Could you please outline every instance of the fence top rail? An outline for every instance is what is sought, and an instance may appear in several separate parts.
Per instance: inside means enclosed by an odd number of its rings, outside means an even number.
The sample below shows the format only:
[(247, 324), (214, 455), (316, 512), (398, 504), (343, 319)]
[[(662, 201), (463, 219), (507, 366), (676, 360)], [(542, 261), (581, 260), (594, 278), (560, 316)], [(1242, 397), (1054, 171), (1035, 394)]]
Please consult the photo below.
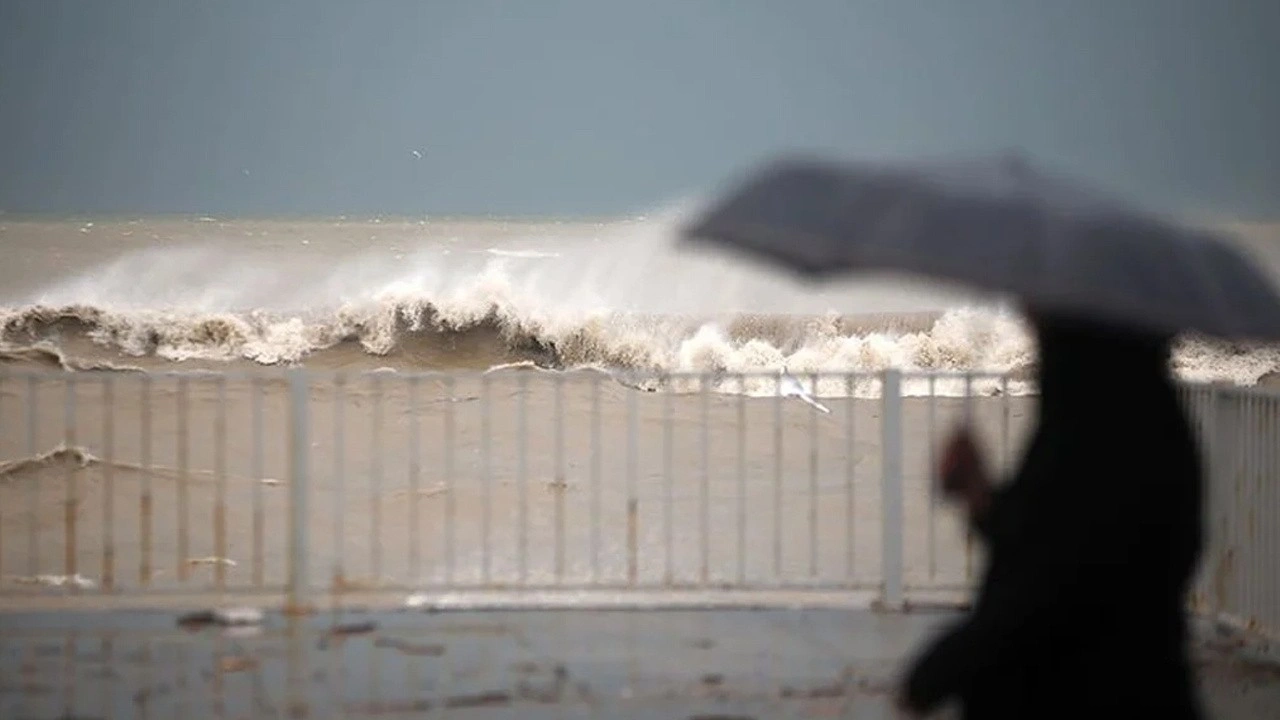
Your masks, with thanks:
[[(778, 370), (718, 371), (619, 369), (588, 367), (558, 369), (518, 364), (487, 369), (399, 370), (387, 368), (364, 370), (323, 369), (300, 366), (273, 366), (212, 369), (155, 369), (133, 370), (91, 369), (70, 371), (57, 368), (27, 368), (0, 365), (0, 380), (58, 380), (69, 383), (103, 383), (115, 378), (136, 377), (146, 380), (183, 379), (209, 382), (224, 381), (288, 381), (293, 378), (324, 382), (366, 382), (383, 378), (392, 382), (433, 381), (447, 382), (480, 381), (501, 377), (541, 377), (555, 383), (595, 379), (631, 382), (696, 382), (719, 383), (738, 381), (782, 381), (783, 373)], [(788, 369), (785, 374), (800, 380), (882, 381), (890, 373), (897, 373), (902, 380), (977, 381), (1016, 381), (1036, 385), (1036, 378), (1019, 372), (931, 370), (829, 370), (807, 371)], [(1280, 398), (1280, 388), (1253, 386), (1201, 380), (1179, 380), (1177, 385), (1190, 390), (1213, 390), (1227, 397)]]
[(1236, 398), (1248, 397), (1253, 398), (1264, 398), (1270, 400), (1280, 400), (1280, 388), (1261, 386), (1247, 386), (1222, 383), (1200, 382), (1183, 382), (1187, 387), (1213, 389), (1223, 397)]
[[(725, 371), (614, 369), (592, 367), (558, 368), (514, 364), (486, 369), (406, 370), (385, 369), (349, 370), (310, 368), (299, 366), (268, 366), (252, 368), (200, 369), (155, 369), (133, 370), (91, 369), (70, 371), (52, 368), (21, 368), (0, 366), (0, 376), (24, 378), (70, 377), (98, 380), (111, 377), (136, 376), (159, 378), (218, 379), (285, 379), (296, 376), (322, 380), (382, 377), (398, 380), (425, 379), (476, 379), (518, 375), (522, 373), (553, 378), (593, 377), (644, 380), (724, 380), (728, 379), (771, 380), (782, 378), (785, 372), (777, 370)], [(1010, 375), (997, 371), (974, 371), (828, 370), (811, 371), (788, 369), (785, 374), (798, 379), (834, 379), (881, 380), (889, 373), (896, 372), (903, 378), (974, 379), (1001, 379)]]

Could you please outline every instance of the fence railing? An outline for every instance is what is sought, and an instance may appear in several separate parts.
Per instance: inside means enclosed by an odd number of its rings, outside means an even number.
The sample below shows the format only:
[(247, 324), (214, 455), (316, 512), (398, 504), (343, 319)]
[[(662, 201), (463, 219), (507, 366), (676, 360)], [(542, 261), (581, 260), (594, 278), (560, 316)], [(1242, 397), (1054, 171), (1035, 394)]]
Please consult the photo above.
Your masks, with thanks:
[(1199, 431), (1206, 470), (1206, 546), (1193, 602), (1197, 610), (1226, 618), (1249, 630), (1275, 638), (1280, 637), (1280, 443), (1280, 392), (1225, 386), (1190, 385), (1184, 388), (1184, 397)]
[[(284, 593), (293, 606), (376, 593), (414, 593), (428, 603), (475, 591), (506, 598), (592, 592), (630, 602), (644, 592), (667, 600), (681, 593), (868, 600), (899, 608), (908, 600), (959, 599), (968, 592), (982, 559), (958, 514), (934, 497), (935, 450), (962, 417), (982, 433), (1000, 466), (1012, 466), (1034, 420), (1035, 398), (1009, 377), (910, 374), (653, 376), (619, 378), (596, 372), (546, 373), (530, 370), (456, 374), (332, 373), (303, 370), (182, 374), (60, 373), (0, 368), (0, 599), (47, 594), (53, 585), (70, 594), (132, 598), (164, 595)], [(1276, 482), (1279, 399), (1259, 391), (1195, 385), (1184, 391), (1206, 446), (1210, 540), (1196, 604), (1272, 633), (1280, 628)]]

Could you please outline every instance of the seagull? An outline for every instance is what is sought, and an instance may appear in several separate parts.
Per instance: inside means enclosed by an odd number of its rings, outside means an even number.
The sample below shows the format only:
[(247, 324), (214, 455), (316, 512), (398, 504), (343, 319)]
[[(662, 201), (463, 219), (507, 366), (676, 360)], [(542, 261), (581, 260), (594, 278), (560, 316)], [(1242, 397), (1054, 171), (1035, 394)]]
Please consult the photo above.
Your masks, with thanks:
[(423, 157), (423, 153), (419, 150), (415, 149), (411, 151), (411, 153), (415, 159), (420, 159)]
[(781, 372), (781, 380), (779, 390), (780, 394), (785, 397), (796, 397), (817, 410), (825, 414), (830, 414), (830, 409), (816, 400), (808, 393), (797, 379), (790, 375), (785, 365)]

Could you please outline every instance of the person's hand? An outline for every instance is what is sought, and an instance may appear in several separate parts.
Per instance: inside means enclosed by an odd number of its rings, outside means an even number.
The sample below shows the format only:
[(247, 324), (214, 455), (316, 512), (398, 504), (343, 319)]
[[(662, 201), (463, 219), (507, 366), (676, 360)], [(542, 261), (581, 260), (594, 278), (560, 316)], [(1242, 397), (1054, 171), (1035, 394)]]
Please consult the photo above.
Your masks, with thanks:
[(970, 431), (966, 428), (961, 428), (953, 434), (944, 447), (940, 466), (938, 470), (942, 493), (949, 499), (962, 502), (969, 506), (970, 512), (980, 512), (984, 507), (990, 491), (990, 483), (982, 457)]

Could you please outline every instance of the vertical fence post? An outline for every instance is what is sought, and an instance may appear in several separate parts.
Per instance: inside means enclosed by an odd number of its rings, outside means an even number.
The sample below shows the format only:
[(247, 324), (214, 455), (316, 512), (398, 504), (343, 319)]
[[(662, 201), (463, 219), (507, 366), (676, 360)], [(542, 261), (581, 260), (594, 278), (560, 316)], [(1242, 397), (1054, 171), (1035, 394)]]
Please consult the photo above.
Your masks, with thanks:
[(1203, 477), (1208, 481), (1202, 491), (1205, 495), (1201, 504), (1208, 519), (1204, 528), (1206, 551), (1202, 563), (1207, 571), (1209, 608), (1212, 618), (1226, 611), (1231, 590), (1227, 582), (1232, 572), (1231, 561), (1234, 553), (1227, 513), (1232, 499), (1231, 489), (1235, 471), (1233, 454), (1225, 449), (1237, 430), (1234, 423), (1228, 427), (1226, 407), (1231, 398), (1219, 384), (1212, 384), (1210, 388), (1210, 406), (1207, 450), (1203, 459), (1205, 466)]
[(290, 504), (289, 513), (289, 554), (287, 611), (291, 613), (304, 613), (309, 611), (308, 552), (307, 534), (308, 522), (308, 455), (309, 451), (308, 380), (304, 371), (296, 369), (289, 372), (289, 406), (291, 441), (289, 447), (290, 472), (289, 479)]
[(887, 610), (900, 610), (904, 603), (903, 572), (903, 454), (901, 372), (896, 370), (886, 370), (882, 375), (881, 390), (882, 410), (881, 414), (882, 436), (882, 563), (883, 580), (881, 603)]
[(1205, 400), (1202, 407), (1204, 427), (1201, 437), (1202, 487), (1202, 526), (1204, 549), (1202, 556), (1200, 571), (1206, 610), (1212, 618), (1220, 611), (1221, 600), (1214, 579), (1216, 571), (1220, 534), (1217, 527), (1219, 507), (1217, 495), (1221, 465), (1218, 461), (1218, 454), (1221, 446), (1220, 425), (1220, 391), (1215, 385), (1207, 385), (1204, 389)]

